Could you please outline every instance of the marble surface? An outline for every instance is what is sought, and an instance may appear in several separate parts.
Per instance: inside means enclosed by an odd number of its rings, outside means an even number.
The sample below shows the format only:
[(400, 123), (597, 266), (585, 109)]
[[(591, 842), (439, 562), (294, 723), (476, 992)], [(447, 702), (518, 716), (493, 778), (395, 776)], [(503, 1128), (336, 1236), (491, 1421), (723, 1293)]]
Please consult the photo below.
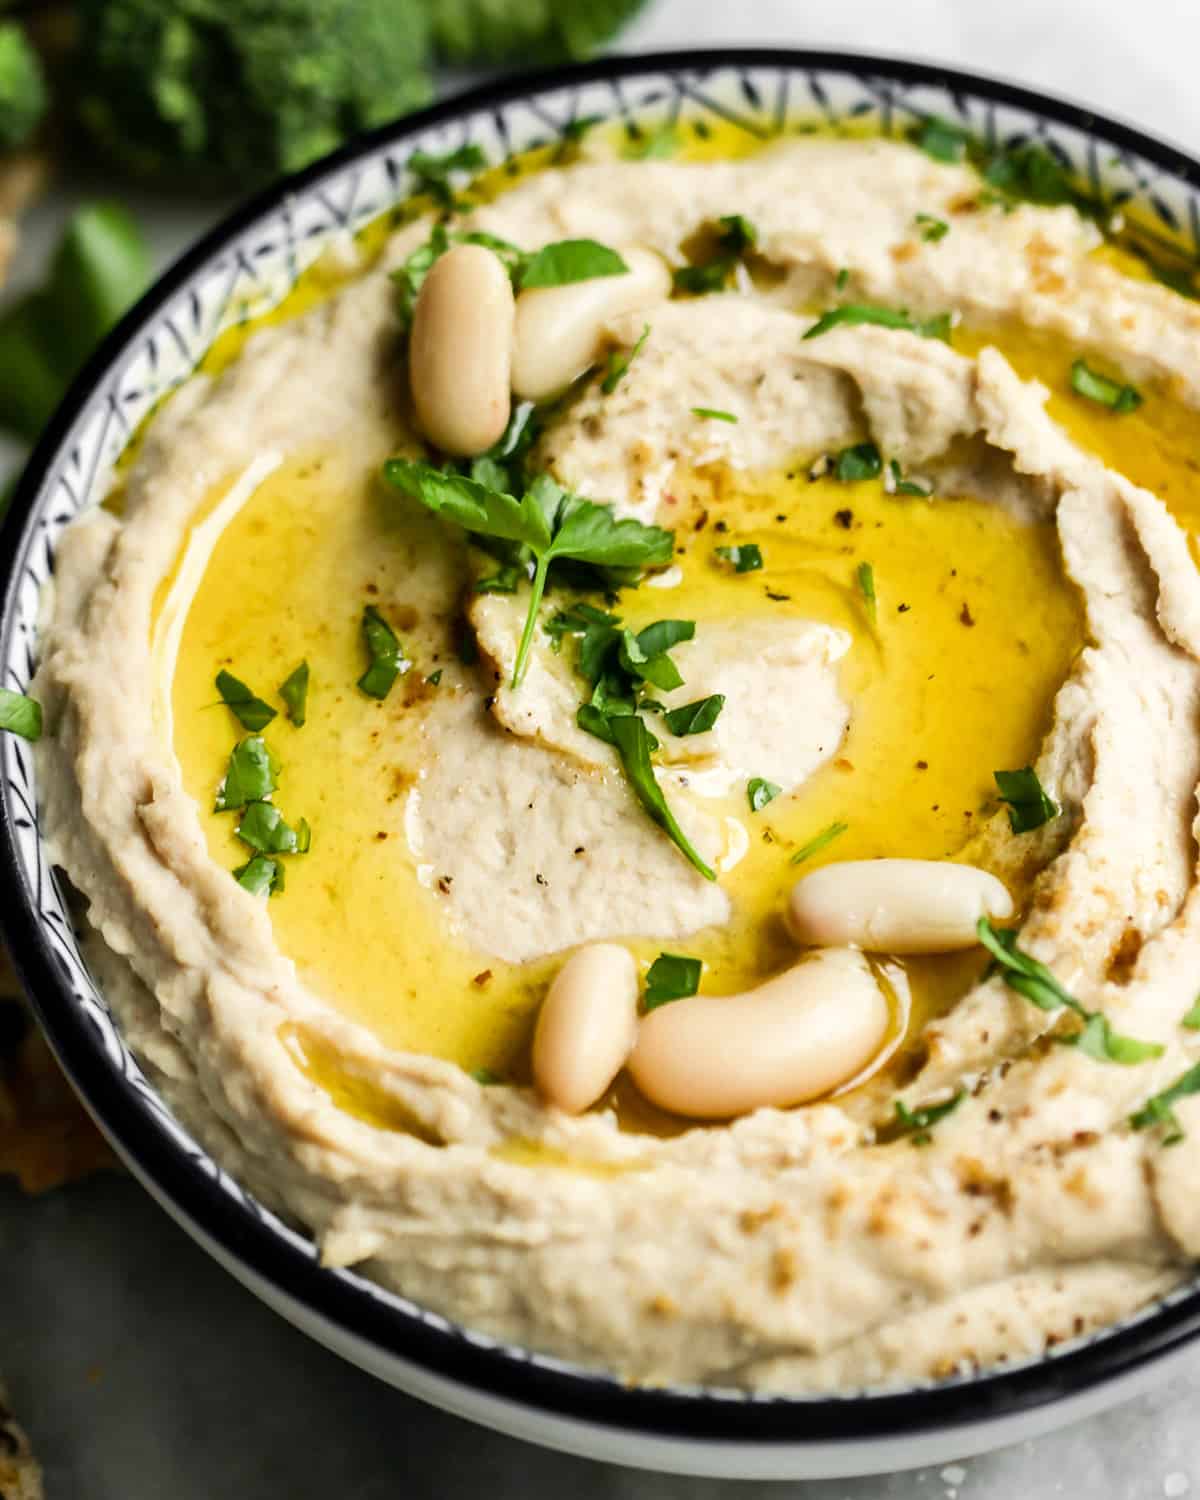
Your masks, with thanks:
[[(488, 1495), (498, 1500), (571, 1494), (577, 1500), (749, 1500), (774, 1494), (812, 1500), (1071, 1500), (1171, 1500), (1200, 1492), (1200, 1353), (1168, 1387), (1097, 1419), (983, 1458), (885, 1478), (773, 1486), (652, 1476), (541, 1451), (430, 1410), (369, 1379), (294, 1332), (211, 1263), (130, 1180), (109, 1175), (32, 1202), (0, 1184), (0, 1366), (45, 1462), (50, 1500), (327, 1500)], [(626, 50), (733, 42), (825, 46), (919, 56), (996, 74), (1081, 100), (1191, 148), (1200, 148), (1200, 96), (1192, 73), (1200, 43), (1200, 7), (1172, 0), (888, 0), (744, 0), (737, 8), (701, 0), (658, 0), (621, 41)], [(227, 205), (183, 205), (137, 202), (160, 265), (169, 261)], [(95, 182), (63, 184), (34, 215), (18, 270), (18, 283), (35, 280), (57, 227), (77, 197), (98, 190)], [(0, 446), (0, 472), (19, 461), (19, 449)]]

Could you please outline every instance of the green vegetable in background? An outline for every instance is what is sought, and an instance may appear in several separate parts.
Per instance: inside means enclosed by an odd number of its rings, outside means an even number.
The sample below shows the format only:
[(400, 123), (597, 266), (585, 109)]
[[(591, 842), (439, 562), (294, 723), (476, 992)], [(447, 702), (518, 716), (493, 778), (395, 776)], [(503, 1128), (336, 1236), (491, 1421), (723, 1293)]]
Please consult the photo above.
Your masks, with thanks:
[(0, 146), (11, 148), (19, 147), (27, 142), (44, 115), (47, 103), (46, 85), (40, 60), (19, 25), (9, 22), (0, 24)]
[(435, 43), (440, 53), (451, 62), (550, 62), (587, 57), (610, 38), (643, 6), (645, 0), (429, 0)]
[(423, 0), (78, 0), (79, 39), (74, 100), (78, 121), (98, 149), (144, 177), (190, 175), (242, 184), (301, 167), (333, 149), (354, 132), (385, 123), (431, 100), (433, 89), (428, 67), (431, 4)]
[(69, 223), (54, 256), (46, 284), (0, 315), (0, 425), (30, 439), (36, 437), (94, 346), (136, 298), (149, 280), (149, 259), (138, 228), (125, 211), (114, 203), (93, 203), (82, 206)]

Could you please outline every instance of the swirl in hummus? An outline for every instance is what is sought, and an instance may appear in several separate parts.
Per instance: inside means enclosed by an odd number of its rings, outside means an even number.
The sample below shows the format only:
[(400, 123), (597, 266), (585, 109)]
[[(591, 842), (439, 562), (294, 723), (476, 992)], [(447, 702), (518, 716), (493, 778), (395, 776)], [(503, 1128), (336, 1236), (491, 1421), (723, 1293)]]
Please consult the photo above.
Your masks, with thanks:
[[(38, 774), (50, 847), (87, 907), (93, 963), (128, 1039), (171, 1107), (226, 1169), (317, 1238), (322, 1253), (468, 1325), (643, 1383), (693, 1381), (795, 1392), (924, 1379), (1030, 1354), (1133, 1313), (1187, 1276), (1200, 1247), (1191, 1165), (1200, 1147), (1196, 846), (1200, 596), (1190, 545), (1200, 399), (1200, 309), (1147, 274), (1077, 206), (1018, 203), (985, 188), (977, 169), (900, 143), (809, 136), (736, 160), (621, 161), (596, 150), (468, 199), (439, 230), (429, 211), (358, 246), (352, 266), (311, 272), (291, 305), (221, 348), (148, 424), (111, 497), (64, 536), (34, 690), (47, 712)], [(574, 505), (601, 530), (644, 539), (644, 562), (596, 574), (596, 552), (559, 558), (531, 614), (537, 549), (463, 527), (463, 508), (541, 484), (547, 538)], [(473, 355), (470, 301), (445, 337), (405, 348), (403, 319), (443, 272), (431, 249), (474, 248), (517, 332)], [(577, 968), (548, 1056), (571, 1072), (565, 1109), (536, 1086), (529, 1053), (540, 1006), (572, 955), (603, 945), (589, 978)], [(545, 390), (574, 335), (546, 297), (582, 287), (612, 311), (564, 389)], [(968, 867), (970, 927), (938, 950), (945, 862)], [(763, 985), (796, 971), (813, 995), (803, 1047)], [(591, 246), (588, 275), (562, 280), (562, 244)], [(847, 896), (878, 876), (893, 881), (865, 919)], [(755, 1082), (791, 1048), (806, 1082)], [(512, 413), (507, 442), (484, 463), (469, 449)], [(422, 486), (460, 482), (453, 514), (422, 501)], [(642, 276), (639, 295), (606, 303), (596, 285)], [(607, 1036), (572, 1054), (584, 1016)], [(501, 369), (499, 416), (477, 393)]]

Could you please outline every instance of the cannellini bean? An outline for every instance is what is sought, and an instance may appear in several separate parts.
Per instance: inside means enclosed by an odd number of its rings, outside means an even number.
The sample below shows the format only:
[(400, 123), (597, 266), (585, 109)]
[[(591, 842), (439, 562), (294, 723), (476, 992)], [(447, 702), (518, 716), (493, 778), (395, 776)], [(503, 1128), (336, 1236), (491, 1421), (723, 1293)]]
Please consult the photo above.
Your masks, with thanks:
[(545, 1100), (572, 1114), (584, 1111), (600, 1098), (624, 1064), (637, 1034), (638, 974), (636, 962), (627, 948), (600, 942), (580, 949), (565, 963), (550, 986), (537, 1020), (532, 1051), (533, 1081)]
[(977, 922), (984, 916), (1002, 920), (1012, 915), (1014, 902), (1004, 885), (992, 874), (967, 864), (909, 859), (879, 859), (828, 864), (801, 879), (792, 890), (785, 915), (788, 928), (797, 942), (824, 947), (848, 946), (903, 955), (955, 951), (975, 946)]
[(434, 263), (419, 291), (414, 308), (408, 356), (410, 386), (418, 423), (426, 438), (445, 453), (457, 456), (475, 456), (497, 443), (509, 421), (514, 315), (514, 298), (508, 273), (496, 254), (482, 246), (465, 244), (452, 247)]
[(889, 1029), (889, 1005), (865, 958), (850, 948), (818, 951), (751, 992), (725, 997), (702, 995), (665, 1004), (642, 1018), (628, 1068), (638, 1088), (655, 1105), (691, 1118), (728, 1118), (768, 1106), (785, 1107), (824, 1095), (859, 1074), (881, 1047)]
[(521, 292), (517, 299), (512, 374), (512, 390), (522, 400), (539, 401), (559, 393), (594, 362), (603, 350), (605, 325), (616, 316), (649, 308), (669, 297), (672, 286), (671, 274), (660, 256), (635, 246), (619, 251), (630, 270), (627, 274), (594, 278), (557, 287), (534, 288)]

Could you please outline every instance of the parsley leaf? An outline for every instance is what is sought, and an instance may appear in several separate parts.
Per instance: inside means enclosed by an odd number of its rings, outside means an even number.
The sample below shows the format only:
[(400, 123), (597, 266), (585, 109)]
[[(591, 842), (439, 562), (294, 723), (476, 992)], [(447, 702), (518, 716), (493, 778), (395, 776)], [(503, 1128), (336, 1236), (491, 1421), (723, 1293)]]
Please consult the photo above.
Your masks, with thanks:
[(398, 676), (408, 671), (412, 663), (404, 657), (403, 649), (393, 630), (374, 605), (367, 605), (363, 612), (361, 630), (371, 659), (370, 664), (357, 683), (361, 691), (379, 700), (385, 699)]
[(639, 337), (628, 354), (611, 351), (608, 355), (605, 373), (600, 385), (601, 392), (605, 395), (611, 395), (645, 344), (651, 331), (650, 324), (645, 324)]
[(734, 262), (725, 257), (703, 265), (678, 267), (671, 273), (674, 290), (694, 295), (701, 295), (722, 290)]
[(32, 742), (40, 738), (43, 726), (42, 708), (39, 702), (25, 695), (8, 689), (0, 688), (0, 730), (10, 732)]
[(215, 684), (223, 702), (228, 706), (244, 728), (255, 732), (265, 728), (276, 716), (276, 710), (254, 694), (246, 684), (227, 671), (223, 670), (217, 674)]
[(591, 239), (577, 239), (555, 242), (534, 253), (523, 266), (517, 278), (519, 290), (558, 286), (596, 278), (628, 274), (629, 266), (616, 251)]
[(718, 420), (732, 424), (737, 424), (739, 420), (736, 415), (722, 410), (703, 407), (692, 407), (691, 410), (694, 415), (704, 418)]
[(646, 985), (643, 998), (643, 1011), (648, 1012), (672, 1001), (697, 994), (703, 965), (700, 959), (663, 952), (655, 959), (646, 973)]
[(408, 159), (407, 165), (415, 180), (415, 192), (428, 194), (439, 205), (446, 208), (454, 208), (454, 193), (451, 180), (454, 173), (479, 171), (487, 166), (487, 158), (481, 147), (473, 143), (466, 143), (457, 148), (439, 155), (421, 150), (413, 151)]
[(305, 659), (299, 664), (280, 686), (279, 693), (286, 706), (289, 720), (297, 727), (303, 726), (306, 721), (306, 707), (310, 676), (309, 666)]
[(826, 847), (847, 830), (849, 825), (839, 820), (832, 823), (805, 844), (791, 856), (790, 863), (795, 864), (803, 863)]
[(284, 820), (278, 808), (266, 801), (253, 801), (247, 805), (236, 831), (238, 837), (256, 851), (269, 855), (307, 853), (311, 845), (311, 831), (306, 820), (301, 818), (294, 829)]
[(750, 808), (752, 812), (757, 812), (781, 794), (782, 790), (779, 786), (761, 777), (751, 778), (747, 785), (747, 793)]
[(741, 214), (722, 215), (717, 221), (720, 228), (718, 241), (722, 249), (731, 255), (740, 256), (757, 246), (758, 232), (756, 226)]
[(915, 144), (928, 155), (936, 160), (949, 163), (961, 162), (965, 158), (969, 135), (965, 129), (938, 117), (930, 117), (922, 122), (913, 137)]
[(580, 601), (554, 616), (542, 626), (545, 634), (551, 638), (552, 648), (557, 652), (561, 650), (562, 638), (566, 635), (583, 635), (594, 625), (610, 627), (620, 623), (620, 617), (597, 608), (583, 601)]
[(609, 716), (608, 727), (621, 760), (624, 772), (635, 794), (653, 820), (658, 823), (694, 866), (707, 879), (716, 881), (716, 873), (701, 857), (678, 824), (655, 777), (650, 759), (652, 737), (641, 718), (635, 714)]
[(276, 790), (279, 764), (260, 735), (251, 735), (241, 740), (231, 753), (225, 775), (218, 789), (214, 807), (215, 812), (239, 810), (251, 802), (264, 800)]
[(1135, 410), (1143, 404), (1143, 398), (1136, 388), (1128, 384), (1122, 384), (1091, 369), (1083, 359), (1079, 358), (1072, 363), (1070, 380), (1072, 391), (1089, 400), (1106, 407), (1116, 413), (1127, 413)]
[(915, 320), (905, 311), (864, 304), (846, 304), (824, 313), (803, 335), (804, 340), (815, 338), (839, 326), (874, 325), (916, 333), (920, 336), (947, 339), (950, 331), (950, 314), (940, 314), (925, 320)]
[(893, 458), (888, 464), (888, 471), (891, 480), (892, 492), (899, 495), (909, 495), (928, 499), (932, 493), (932, 485), (927, 482), (922, 482), (909, 478), (904, 477), (899, 462)]
[(901, 1100), (896, 1099), (894, 1105), (896, 1120), (893, 1128), (898, 1135), (910, 1135), (914, 1146), (928, 1145), (932, 1138), (930, 1131), (932, 1126), (955, 1110), (966, 1096), (966, 1090), (960, 1088), (951, 1098), (941, 1103), (923, 1106), (911, 1111)]
[(242, 887), (255, 896), (270, 896), (284, 889), (285, 877), (283, 863), (256, 852), (248, 862), (233, 871), (234, 877)]
[(877, 445), (872, 442), (864, 442), (841, 450), (833, 456), (833, 477), (841, 482), (857, 482), (879, 477), (882, 472), (882, 459)]
[(869, 618), (874, 622), (877, 616), (877, 606), (874, 574), (872, 565), (864, 560), (857, 568), (856, 575)]
[(571, 495), (546, 476), (536, 478), (521, 499), (462, 476), (443, 472), (428, 464), (395, 458), (384, 464), (384, 476), (393, 486), (475, 535), (497, 538), (528, 546), (536, 560), (526, 621), (514, 665), (512, 687), (519, 686), (525, 671), (550, 564), (560, 559), (583, 562), (604, 569), (638, 569), (671, 561), (674, 533), (630, 519), (617, 520), (610, 506)]
[(494, 593), (511, 594), (515, 593), (519, 584), (527, 575), (524, 569), (516, 564), (504, 564), (496, 573), (478, 579), (474, 586), (475, 592), (482, 594)]
[(717, 247), (718, 253), (712, 260), (700, 265), (691, 265), (676, 269), (673, 273), (674, 290), (699, 295), (722, 290), (730, 273), (739, 261), (756, 245), (758, 237), (756, 227), (741, 214), (724, 215), (718, 219)]
[(927, 243), (937, 243), (949, 233), (950, 226), (947, 221), (930, 214), (918, 212), (915, 217), (915, 223), (920, 230), (920, 238)]
[(722, 711), (726, 700), (723, 694), (715, 694), (663, 713), (664, 721), (672, 734), (681, 737), (702, 733), (711, 729)]
[(1011, 831), (1016, 834), (1032, 831), (1059, 815), (1060, 809), (1045, 791), (1033, 767), (1027, 766), (1018, 770), (993, 772), (994, 778), (1000, 793), (1000, 800), (1008, 805)]
[(1200, 1064), (1196, 1064), (1177, 1079), (1171, 1086), (1150, 1098), (1140, 1110), (1129, 1117), (1132, 1128), (1139, 1130), (1153, 1127), (1162, 1124), (1168, 1128), (1163, 1138), (1163, 1146), (1175, 1145), (1184, 1138), (1185, 1133), (1173, 1107), (1180, 1099), (1200, 1092)]
[(979, 942), (993, 955), (1007, 985), (1043, 1011), (1052, 1012), (1065, 1007), (1083, 1021), (1083, 1029), (1065, 1041), (1094, 1059), (1132, 1065), (1160, 1056), (1164, 1049), (1162, 1045), (1123, 1036), (1113, 1031), (1106, 1017), (1098, 1012), (1090, 1011), (1066, 991), (1047, 967), (1017, 947), (1017, 932), (1011, 929), (995, 929), (987, 917), (981, 917), (977, 925)]
[(762, 569), (764, 565), (760, 547), (753, 543), (714, 548), (714, 555), (731, 565), (735, 573), (741, 574)]

